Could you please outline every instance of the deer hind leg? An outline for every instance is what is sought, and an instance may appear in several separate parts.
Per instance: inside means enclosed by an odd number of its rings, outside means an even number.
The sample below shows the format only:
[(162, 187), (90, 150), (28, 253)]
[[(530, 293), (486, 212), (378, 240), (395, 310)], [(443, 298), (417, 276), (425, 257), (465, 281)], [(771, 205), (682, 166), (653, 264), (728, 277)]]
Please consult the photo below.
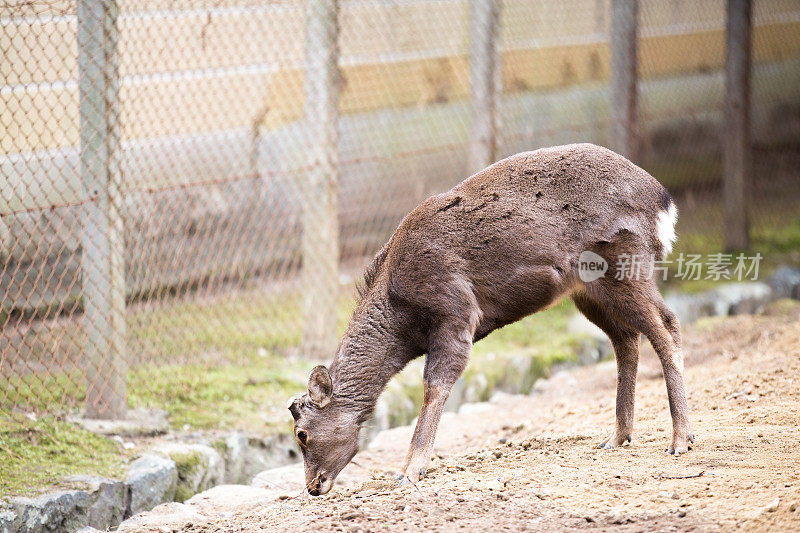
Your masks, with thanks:
[(652, 319), (650, 329), (643, 332), (649, 339), (660, 359), (667, 388), (669, 404), (673, 423), (673, 435), (667, 453), (675, 455), (686, 453), (689, 449), (689, 444), (695, 441), (691, 432), (688, 417), (688, 407), (683, 373), (684, 367), (679, 322), (676, 316), (667, 307), (660, 295), (656, 292), (657, 297), (652, 314), (656, 317)]
[(660, 360), (667, 388), (670, 411), (673, 425), (673, 435), (667, 453), (678, 455), (686, 452), (694, 438), (690, 431), (685, 386), (683, 376), (683, 360), (679, 322), (676, 316), (668, 308), (663, 300), (654, 281), (650, 279), (621, 281), (605, 278), (588, 284), (585, 289), (605, 312), (627, 328), (644, 334), (653, 346)]
[(616, 418), (615, 425), (609, 436), (599, 443), (598, 448), (610, 449), (630, 441), (633, 427), (636, 382), (639, 354), (639, 332), (614, 319), (612, 315), (602, 306), (593, 301), (586, 293), (581, 292), (572, 296), (576, 307), (592, 322), (605, 332), (612, 344), (617, 365), (617, 375)]
[(475, 325), (452, 323), (437, 327), (432, 335), (424, 370), (424, 396), (423, 403), (399, 479), (415, 482), (423, 478), (432, 453), (437, 430), (446, 402), (455, 383), (466, 367), (470, 354)]

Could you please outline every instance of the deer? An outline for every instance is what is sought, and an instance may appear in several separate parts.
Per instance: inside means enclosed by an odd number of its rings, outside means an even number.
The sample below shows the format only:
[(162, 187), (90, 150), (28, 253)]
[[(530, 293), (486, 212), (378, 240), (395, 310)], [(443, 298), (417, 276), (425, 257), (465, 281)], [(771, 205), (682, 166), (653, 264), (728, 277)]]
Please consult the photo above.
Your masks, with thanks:
[[(443, 193), (429, 197), (409, 213), (365, 270), (357, 304), (328, 369), (323, 364), (312, 369), (304, 395), (291, 399), (288, 406), (294, 421), (294, 436), (302, 452), (307, 492), (314, 497), (330, 491), (337, 476), (359, 450), (359, 430), (369, 418), (385, 385), (411, 361), (424, 355), (423, 401), (398, 481), (415, 483), (425, 477), (438, 426), (452, 388), (467, 366), (473, 344), (497, 329), (570, 297), (579, 311), (609, 336), (617, 365), (615, 425), (598, 446), (607, 450), (631, 441), (640, 334), (645, 336), (654, 348), (663, 369), (673, 430), (667, 453), (680, 456), (694, 441), (689, 422), (679, 320), (664, 302), (652, 273), (653, 264), (668, 255), (676, 238), (677, 207), (669, 192), (651, 175), (621, 155), (594, 144), (571, 144), (516, 154), (495, 163)], [(606, 262), (604, 275), (581, 276), (581, 254)], [(638, 257), (644, 274), (620, 277), (620, 257)]]

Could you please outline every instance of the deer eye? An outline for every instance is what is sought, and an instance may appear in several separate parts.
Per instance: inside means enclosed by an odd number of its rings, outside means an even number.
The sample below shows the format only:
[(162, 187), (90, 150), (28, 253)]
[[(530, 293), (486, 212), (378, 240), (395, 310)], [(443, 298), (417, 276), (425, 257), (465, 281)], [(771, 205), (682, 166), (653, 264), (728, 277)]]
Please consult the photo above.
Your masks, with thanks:
[(308, 433), (302, 430), (298, 430), (296, 434), (298, 440), (302, 446), (306, 446), (308, 439)]

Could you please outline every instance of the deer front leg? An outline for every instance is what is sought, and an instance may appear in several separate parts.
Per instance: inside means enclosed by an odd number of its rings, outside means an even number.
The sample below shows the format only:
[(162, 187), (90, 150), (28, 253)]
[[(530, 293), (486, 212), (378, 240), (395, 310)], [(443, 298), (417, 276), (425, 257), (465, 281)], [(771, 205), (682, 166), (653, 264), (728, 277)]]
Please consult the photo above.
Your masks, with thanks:
[(468, 361), (471, 348), (472, 333), (470, 327), (440, 329), (436, 339), (432, 340), (426, 360), (424, 374), (424, 394), (423, 403), (404, 463), (400, 480), (414, 482), (424, 478), (427, 465), (432, 454), (437, 430), (445, 405), (453, 386), (462, 373)]
[(404, 463), (400, 480), (415, 482), (425, 477), (426, 468), (432, 453), (436, 434), (443, 411), (452, 386), (448, 387), (439, 385), (433, 385), (425, 381), (424, 388), (424, 398), (423, 403)]

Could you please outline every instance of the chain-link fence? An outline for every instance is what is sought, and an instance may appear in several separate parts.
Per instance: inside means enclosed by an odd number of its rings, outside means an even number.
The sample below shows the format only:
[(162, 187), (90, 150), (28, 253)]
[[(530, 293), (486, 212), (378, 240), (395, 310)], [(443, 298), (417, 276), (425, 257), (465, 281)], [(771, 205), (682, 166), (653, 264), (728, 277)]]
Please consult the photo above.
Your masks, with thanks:
[[(337, 328), (346, 317), (351, 290), (343, 290), (411, 208), (431, 194), (445, 190), (493, 159), (542, 146), (584, 141), (613, 146), (610, 38), (612, 0), (415, 0), (265, 1), (13, 0), (0, 6), (0, 216), (0, 409), (4, 413), (67, 412), (85, 408), (89, 416), (120, 416), (125, 407), (169, 403), (200, 374), (234, 368), (257, 375), (263, 358), (332, 354)], [(718, 246), (722, 224), (722, 151), (725, 90), (725, 1), (640, 0), (638, 11), (638, 101), (635, 119), (636, 160), (670, 188), (682, 209), (680, 230), (690, 246)], [(751, 212), (753, 232), (772, 236), (790, 221), (797, 227), (800, 120), (800, 1), (756, 0), (753, 7), (752, 130), (754, 153)]]

